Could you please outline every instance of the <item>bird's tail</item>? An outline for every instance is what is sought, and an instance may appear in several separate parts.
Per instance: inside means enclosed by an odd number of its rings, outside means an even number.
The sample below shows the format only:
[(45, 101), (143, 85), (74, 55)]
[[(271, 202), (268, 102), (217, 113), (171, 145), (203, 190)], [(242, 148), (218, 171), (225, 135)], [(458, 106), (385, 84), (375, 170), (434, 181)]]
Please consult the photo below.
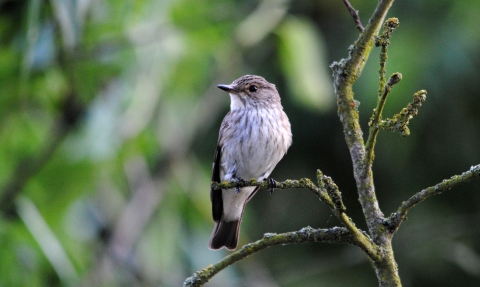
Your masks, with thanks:
[(233, 250), (237, 247), (239, 234), (240, 229), (241, 217), (239, 219), (230, 222), (226, 222), (223, 218), (219, 221), (215, 223), (215, 226), (209, 241), (209, 248), (215, 250), (224, 247), (229, 250)]

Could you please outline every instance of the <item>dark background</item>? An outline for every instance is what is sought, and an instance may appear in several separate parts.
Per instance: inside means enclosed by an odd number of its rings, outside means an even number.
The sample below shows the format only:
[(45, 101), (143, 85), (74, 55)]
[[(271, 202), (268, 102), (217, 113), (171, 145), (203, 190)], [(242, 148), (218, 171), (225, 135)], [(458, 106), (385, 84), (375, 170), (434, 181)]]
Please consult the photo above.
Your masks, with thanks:
[[(0, 286), (179, 286), (187, 276), (223, 258), (229, 251), (209, 251), (207, 245), (212, 227), (209, 197), (210, 171), (220, 123), (229, 108), (229, 97), (214, 86), (228, 83), (245, 74), (259, 74), (277, 85), (286, 112), (292, 122), (293, 145), (271, 176), (278, 180), (314, 177), (317, 168), (333, 178), (342, 192), (348, 213), (361, 228), (366, 228), (354, 184), (350, 157), (336, 111), (329, 64), (347, 56), (349, 47), (359, 34), (342, 1), (200, 1), (196, 0), (94, 1), (24, 1), (0, 0), (0, 245)], [(392, 89), (383, 116), (390, 117), (410, 102), (415, 91), (427, 89), (427, 101), (410, 124), (411, 136), (404, 138), (396, 133), (379, 133), (373, 172), (381, 209), (387, 216), (411, 195), (480, 163), (480, 87), (480, 34), (478, 26), (479, 1), (397, 1), (387, 16), (400, 18), (400, 26), (392, 35), (386, 74), (401, 72), (404, 79)], [(429, 199), (413, 209), (392, 241), (403, 286), (478, 286), (480, 282), (480, 181), (476, 180)], [(335, 244), (306, 244), (273, 247), (258, 253), (222, 271), (206, 286), (377, 286), (375, 274), (363, 253), (355, 247)], [(271, 196), (261, 190), (246, 208), (240, 241), (241, 245), (261, 238), (264, 233), (294, 231), (303, 227), (326, 228), (340, 224), (325, 205), (307, 190), (278, 190)], [(379, 49), (373, 50), (360, 79), (354, 86), (364, 133), (377, 97)], [(365, 26), (378, 1), (352, 1)], [(11, 191), (14, 199), (5, 197)]]

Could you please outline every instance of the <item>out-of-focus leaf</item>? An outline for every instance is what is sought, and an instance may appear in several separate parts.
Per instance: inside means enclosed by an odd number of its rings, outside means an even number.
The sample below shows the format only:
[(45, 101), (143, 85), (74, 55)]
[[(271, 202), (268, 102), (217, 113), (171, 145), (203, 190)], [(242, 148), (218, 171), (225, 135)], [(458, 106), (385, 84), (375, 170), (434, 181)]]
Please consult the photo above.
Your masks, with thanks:
[(313, 108), (325, 112), (332, 108), (334, 102), (333, 89), (327, 63), (325, 61), (325, 46), (321, 36), (321, 32), (314, 27), (312, 23), (306, 20), (291, 16), (278, 28), (277, 33), (280, 38), (280, 45), (279, 49), (281, 66), (287, 78), (287, 82), (296, 102), (309, 108)]
[(263, 39), (277, 27), (278, 23), (285, 17), (288, 8), (285, 0), (277, 1), (279, 0), (263, 0), (257, 9), (246, 18), (238, 27), (236, 31), (236, 37), (239, 44), (248, 47), (255, 45)]
[(449, 248), (445, 249), (450, 250), (452, 254), (449, 254), (448, 258), (458, 265), (462, 269), (467, 273), (471, 274), (473, 276), (480, 276), (480, 257), (475, 251), (475, 250), (466, 244), (460, 243), (454, 244)]

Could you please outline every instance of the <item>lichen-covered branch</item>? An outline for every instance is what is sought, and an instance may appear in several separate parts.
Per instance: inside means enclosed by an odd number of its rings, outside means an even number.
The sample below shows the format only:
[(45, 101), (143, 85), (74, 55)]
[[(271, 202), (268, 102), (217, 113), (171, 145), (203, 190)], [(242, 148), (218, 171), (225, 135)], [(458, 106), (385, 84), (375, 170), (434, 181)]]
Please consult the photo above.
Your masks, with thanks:
[[(320, 188), (315, 185), (309, 178), (303, 178), (299, 180), (290, 180), (288, 179), (282, 182), (276, 182), (275, 188), (280, 189), (302, 188), (306, 188), (310, 190), (319, 197), (321, 201), (328, 205), (330, 208), (334, 209), (335, 205), (332, 201), (325, 189)], [(257, 186), (261, 188), (270, 188), (268, 181), (260, 181), (260, 182), (255, 179), (252, 179), (247, 181), (248, 180), (236, 181), (235, 180), (229, 181), (224, 181), (219, 183), (215, 182), (211, 183), (212, 188), (216, 190), (223, 189), (229, 189), (238, 187), (240, 188), (250, 186)]]
[(386, 224), (388, 227), (390, 232), (393, 233), (399, 228), (400, 224), (404, 221), (409, 210), (417, 204), (423, 201), (432, 195), (436, 195), (448, 190), (462, 183), (468, 182), (472, 179), (480, 177), (480, 165), (476, 165), (471, 167), (469, 171), (464, 172), (460, 175), (456, 175), (448, 179), (443, 180), (442, 182), (435, 185), (422, 190), (411, 197), (407, 200), (403, 202), (396, 212), (391, 215), (387, 220)]
[(382, 230), (383, 214), (380, 210), (376, 196), (373, 182), (372, 171), (365, 163), (365, 149), (362, 130), (361, 130), (358, 111), (352, 88), (364, 67), (364, 65), (368, 58), (374, 43), (374, 37), (379, 31), (388, 11), (394, 0), (380, 0), (366, 27), (357, 40), (349, 49), (349, 56), (345, 59), (335, 62), (331, 66), (333, 73), (334, 87), (337, 100), (339, 118), (342, 124), (346, 142), (351, 154), (355, 181), (357, 186), (360, 201), (370, 234), (376, 243), (384, 243), (386, 239), (381, 236)]
[(391, 35), (395, 29), (399, 26), (399, 20), (396, 18), (388, 18), (384, 25), (384, 30), (380, 36), (375, 39), (375, 47), (381, 47), (380, 58), (380, 67), (379, 72), (380, 76), (379, 87), (379, 97), (382, 95), (386, 81), (386, 62), (388, 58), (387, 53)]
[[(317, 174), (318, 188), (309, 178), (303, 178), (299, 180), (286, 180), (283, 182), (276, 182), (275, 188), (281, 189), (300, 188), (306, 188), (312, 191), (319, 199), (330, 207), (332, 211), (337, 217), (352, 234), (357, 243), (372, 260), (379, 260), (378, 248), (366, 234), (356, 227), (353, 221), (345, 213), (346, 208), (343, 203), (340, 192), (337, 186), (330, 177), (326, 176), (319, 170), (317, 170)], [(254, 179), (247, 181), (237, 181), (233, 180), (229, 182), (225, 181), (218, 183), (213, 181), (211, 187), (215, 189), (230, 189), (238, 187), (254, 186), (258, 186), (262, 188), (270, 188), (268, 181), (263, 181), (259, 182)]]
[(330, 177), (326, 176), (319, 170), (317, 170), (317, 181), (320, 188), (326, 190), (327, 193), (332, 201), (335, 208), (339, 213), (341, 213), (345, 212), (346, 208), (343, 203), (341, 193), (338, 187), (333, 181)]
[(383, 129), (389, 131), (395, 131), (400, 132), (402, 136), (407, 136), (411, 133), (408, 127), (409, 121), (414, 116), (418, 114), (418, 110), (421, 106), (424, 101), (425, 103), (427, 91), (423, 90), (419, 90), (421, 91), (416, 92), (413, 97), (413, 101), (407, 105), (407, 107), (402, 109), (400, 113), (394, 115), (393, 118), (380, 121), (378, 124), (378, 128)]
[(341, 243), (345, 243), (354, 245), (358, 245), (358, 243), (350, 231), (345, 228), (336, 227), (327, 229), (314, 229), (310, 227), (305, 227), (298, 231), (279, 234), (269, 233), (265, 234), (263, 238), (255, 242), (246, 245), (227, 256), (219, 262), (206, 268), (196, 272), (190, 277), (185, 280), (183, 286), (186, 287), (195, 287), (204, 285), (207, 282), (216, 274), (220, 271), (236, 262), (261, 250), (269, 247), (277, 245), (294, 244), (312, 242)]
[(373, 163), (374, 153), (374, 149), (379, 129), (378, 124), (382, 117), (382, 113), (388, 96), (393, 86), (402, 80), (402, 75), (399, 73), (395, 73), (391, 75), (389, 80), (387, 83), (385, 78), (386, 72), (386, 62), (388, 57), (387, 53), (391, 35), (398, 26), (400, 21), (396, 18), (390, 18), (385, 22), (382, 34), (375, 38), (375, 47), (381, 47), (380, 58), (379, 81), (379, 95), (377, 101), (377, 105), (373, 112), (372, 116), (369, 122), (370, 129), (368, 138), (365, 146), (366, 150), (366, 157), (365, 161), (368, 169), (370, 169)]
[(383, 224), (384, 216), (379, 206), (376, 196), (371, 165), (365, 163), (366, 152), (356, 103), (352, 87), (360, 75), (368, 58), (374, 43), (374, 37), (378, 32), (394, 0), (379, 0), (378, 4), (367, 25), (355, 43), (349, 49), (349, 56), (345, 59), (335, 62), (331, 66), (333, 72), (334, 90), (336, 95), (338, 108), (337, 112), (343, 127), (346, 142), (352, 158), (353, 170), (360, 201), (370, 235), (377, 246), (381, 251), (381, 261), (371, 257), (380, 286), (401, 286), (398, 271), (391, 246), (391, 237), (385, 234)]
[(393, 86), (394, 85), (401, 81), (402, 77), (401, 73), (395, 73), (391, 75), (389, 80), (384, 87), (383, 92), (378, 99), (377, 106), (374, 110), (373, 114), (368, 124), (370, 125), (369, 136), (366, 145), (366, 157), (365, 161), (367, 165), (371, 166), (373, 162), (374, 153), (374, 149), (376, 141), (377, 136), (379, 131), (379, 124), (381, 121), (383, 109), (385, 105), (387, 97), (389, 94)]
[[(327, 242), (346, 243), (358, 246), (365, 252), (372, 261), (381, 261), (381, 248), (374, 244), (373, 242), (365, 232), (357, 228), (351, 219), (345, 213), (346, 209), (342, 201), (341, 194), (337, 186), (330, 177), (326, 176), (318, 169), (317, 174), (318, 187), (309, 178), (303, 178), (299, 180), (286, 180), (282, 182), (275, 182), (275, 188), (281, 189), (302, 188), (306, 188), (312, 191), (319, 199), (330, 207), (332, 211), (340, 220), (344, 224), (346, 228), (315, 229), (308, 227), (304, 228), (299, 231), (280, 234), (265, 234), (264, 238), (253, 243), (245, 245), (239, 250), (231, 254), (216, 264), (195, 273), (184, 282), (184, 286), (201, 286), (212, 278), (217, 273), (228, 266), (258, 251), (271, 246), (282, 244), (288, 244), (310, 242)], [(214, 190), (240, 188), (250, 186), (257, 186), (263, 188), (271, 188), (269, 181), (259, 181), (253, 179), (249, 180), (236, 180), (210, 183)]]

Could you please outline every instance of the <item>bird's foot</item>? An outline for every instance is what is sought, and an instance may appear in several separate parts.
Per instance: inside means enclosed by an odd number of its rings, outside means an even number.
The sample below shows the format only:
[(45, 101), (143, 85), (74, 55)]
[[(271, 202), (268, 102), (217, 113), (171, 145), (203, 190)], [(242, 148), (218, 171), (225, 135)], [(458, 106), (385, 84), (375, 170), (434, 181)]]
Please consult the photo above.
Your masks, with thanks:
[(235, 191), (237, 193), (241, 192), (240, 191), (240, 187), (243, 187), (245, 185), (245, 181), (242, 178), (232, 177), (232, 180), (236, 182)]
[(270, 195), (273, 194), (275, 188), (277, 187), (276, 182), (273, 178), (265, 178), (264, 181), (268, 181), (268, 187), (267, 191), (268, 191)]

